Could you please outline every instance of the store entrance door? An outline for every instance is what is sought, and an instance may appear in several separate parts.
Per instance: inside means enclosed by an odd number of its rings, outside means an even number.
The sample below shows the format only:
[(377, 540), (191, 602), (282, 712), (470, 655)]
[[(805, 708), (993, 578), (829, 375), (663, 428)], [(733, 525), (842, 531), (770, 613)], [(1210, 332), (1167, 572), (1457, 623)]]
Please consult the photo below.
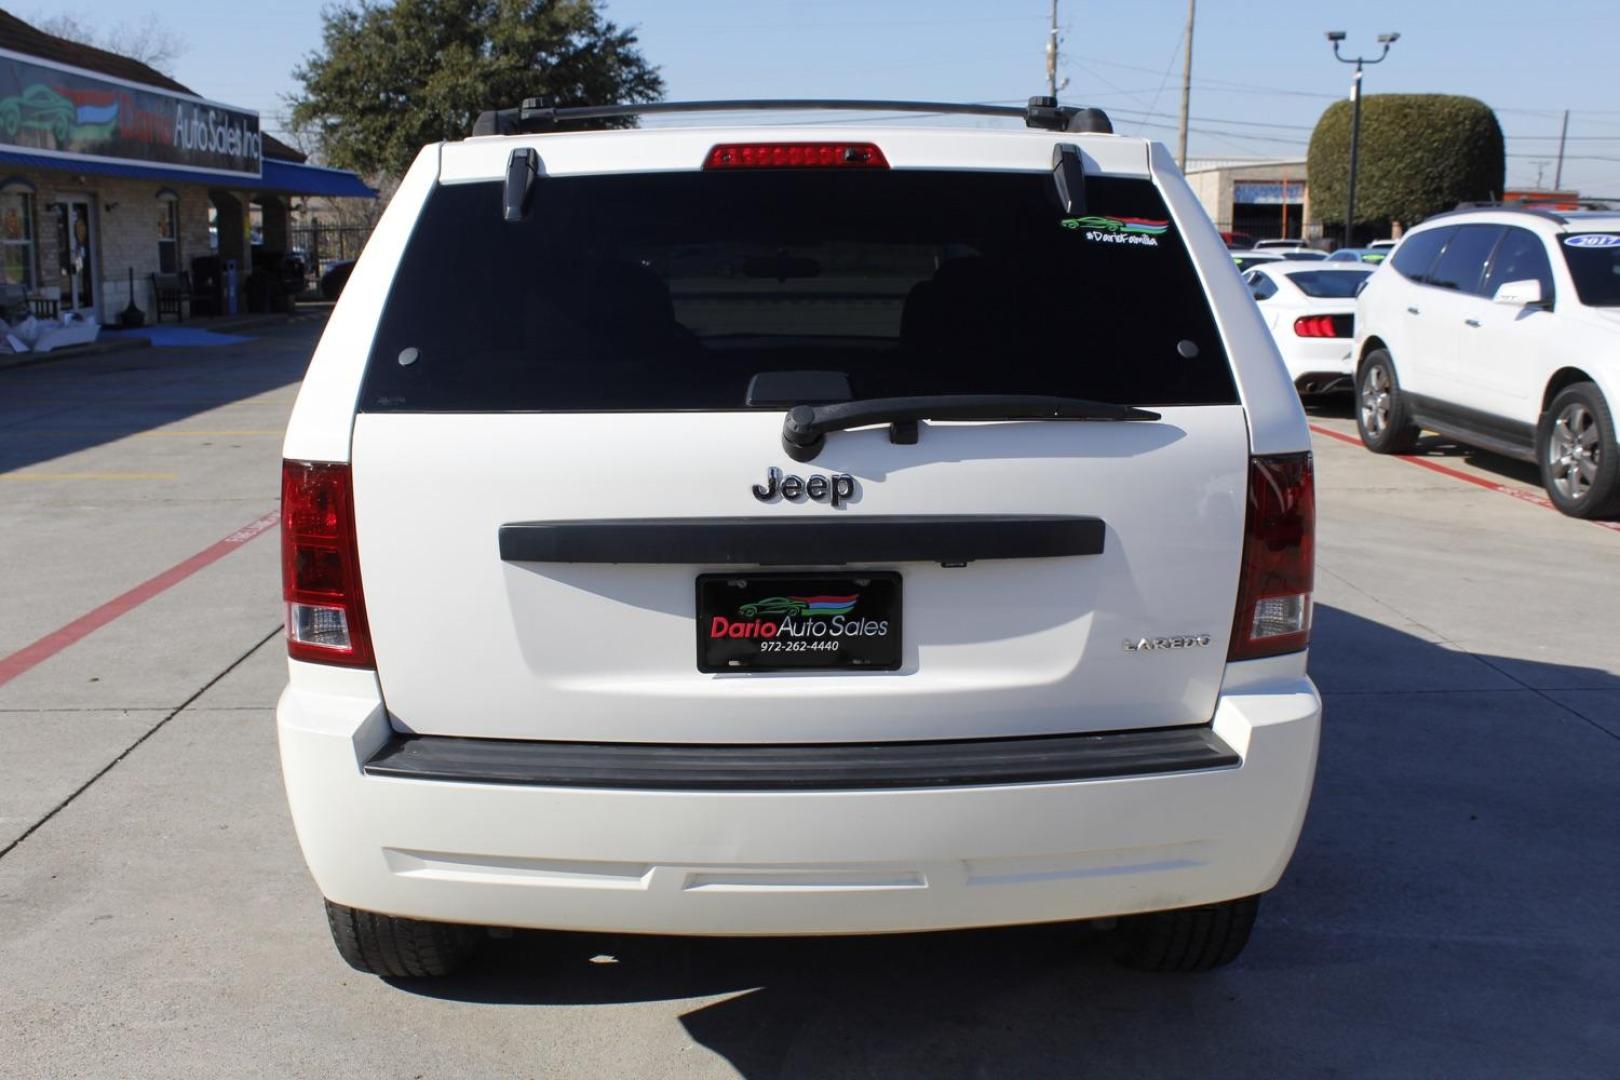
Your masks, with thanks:
[(96, 317), (95, 277), (96, 257), (96, 239), (91, 200), (87, 197), (66, 197), (55, 204), (60, 273), (61, 311), (79, 311), (91, 319)]

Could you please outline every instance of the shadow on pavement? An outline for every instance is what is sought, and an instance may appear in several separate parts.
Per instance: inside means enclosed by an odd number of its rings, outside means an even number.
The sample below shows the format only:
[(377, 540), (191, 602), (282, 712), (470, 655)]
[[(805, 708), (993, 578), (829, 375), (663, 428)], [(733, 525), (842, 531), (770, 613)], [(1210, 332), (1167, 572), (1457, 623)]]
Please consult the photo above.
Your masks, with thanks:
[(1504, 456), (1484, 450), (1460, 445), (1443, 436), (1428, 434), (1420, 439), (1416, 456), (1441, 459), (1452, 458), (1463, 458), (1469, 465), (1491, 474), (1541, 488), (1542, 480), (1539, 468), (1536, 464)]
[[(1620, 831), (1620, 740), (1503, 675), (1492, 660), (1459, 653), (1343, 611), (1321, 607), (1311, 664), (1328, 700), (1317, 786), (1300, 848), (1281, 885), (1267, 897), (1250, 949), (1230, 968), (1204, 976), (1144, 976), (1111, 966), (1108, 935), (1063, 925), (868, 938), (682, 939), (620, 935), (523, 933), (495, 943), (477, 969), (451, 980), (398, 984), (399, 990), (456, 1001), (515, 1006), (607, 1004), (699, 999), (681, 1020), (692, 1039), (723, 1057), (744, 1076), (1456, 1076), (1605, 1075), (1620, 1054), (1620, 920), (1613, 918), (1620, 877), (1614, 838)], [(1563, 675), (1620, 687), (1614, 672), (1567, 671)]]
[[(1468, 464), (1488, 473), (1538, 487), (1542, 484), (1539, 468), (1534, 464), (1507, 457), (1484, 450), (1460, 445), (1446, 437), (1430, 433), (1420, 439), (1416, 456), (1440, 459), (1461, 458)], [(1306, 403), (1308, 418), (1355, 420), (1355, 403), (1353, 395), (1347, 393), (1322, 396)]]
[(161, 348), (69, 358), (42, 364), (0, 370), (0, 472), (18, 470), (173, 423), (298, 382), (302, 377), (321, 326), (317, 322), (261, 331), (237, 343), (205, 348)]

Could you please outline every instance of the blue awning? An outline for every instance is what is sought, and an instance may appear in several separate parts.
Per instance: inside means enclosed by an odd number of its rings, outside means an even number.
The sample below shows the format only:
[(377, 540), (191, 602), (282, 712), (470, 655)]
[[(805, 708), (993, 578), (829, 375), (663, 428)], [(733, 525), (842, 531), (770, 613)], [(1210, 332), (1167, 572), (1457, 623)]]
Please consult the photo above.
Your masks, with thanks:
[(125, 177), (174, 184), (198, 184), (232, 190), (294, 195), (375, 198), (377, 194), (355, 174), (347, 171), (266, 158), (262, 163), (262, 176), (258, 178), (125, 163), (88, 157), (64, 158), (5, 148), (0, 150), (0, 167), (6, 166), (53, 170), (77, 174)]
[(262, 178), (258, 184), (248, 184), (253, 190), (289, 194), (318, 196), (376, 198), (378, 192), (366, 185), (357, 174), (343, 170), (265, 158), (262, 162)]

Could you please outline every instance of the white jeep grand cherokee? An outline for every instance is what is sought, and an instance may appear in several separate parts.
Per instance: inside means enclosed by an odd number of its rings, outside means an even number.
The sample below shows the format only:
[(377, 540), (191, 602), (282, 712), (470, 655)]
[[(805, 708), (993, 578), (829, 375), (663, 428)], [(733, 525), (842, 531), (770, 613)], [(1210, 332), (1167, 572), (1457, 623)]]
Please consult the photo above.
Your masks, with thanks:
[(1312, 785), (1321, 703), (1307, 675), (1314, 507), (1307, 426), (1288, 374), (1218, 235), (1162, 146), (1107, 134), (1106, 117), (1036, 99), (1023, 114), (1031, 130), (770, 126), (535, 133), (545, 125), (655, 109), (517, 109), (481, 118), (482, 135), (422, 151), (358, 263), (311, 362), (285, 440), (283, 532), (290, 680), (277, 708), (282, 764), (295, 827), (344, 960), (364, 971), (401, 977), (448, 972), (494, 927), (718, 935), (896, 932), (1063, 920), (1116, 920), (1121, 959), (1152, 970), (1201, 970), (1233, 959), (1294, 848)]

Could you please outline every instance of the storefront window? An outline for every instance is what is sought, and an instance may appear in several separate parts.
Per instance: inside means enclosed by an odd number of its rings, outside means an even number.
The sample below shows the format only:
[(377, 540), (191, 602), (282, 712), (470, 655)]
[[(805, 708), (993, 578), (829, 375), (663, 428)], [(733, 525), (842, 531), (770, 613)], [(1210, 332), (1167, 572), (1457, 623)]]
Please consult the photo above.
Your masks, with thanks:
[(18, 191), (0, 191), (0, 283), (11, 285), (21, 284), (32, 289), (34, 282), (34, 258), (33, 199), (29, 193)]
[(162, 198), (158, 205), (158, 225), (159, 271), (166, 274), (177, 272), (179, 268), (178, 238), (179, 232), (179, 219), (178, 200), (174, 198)]

